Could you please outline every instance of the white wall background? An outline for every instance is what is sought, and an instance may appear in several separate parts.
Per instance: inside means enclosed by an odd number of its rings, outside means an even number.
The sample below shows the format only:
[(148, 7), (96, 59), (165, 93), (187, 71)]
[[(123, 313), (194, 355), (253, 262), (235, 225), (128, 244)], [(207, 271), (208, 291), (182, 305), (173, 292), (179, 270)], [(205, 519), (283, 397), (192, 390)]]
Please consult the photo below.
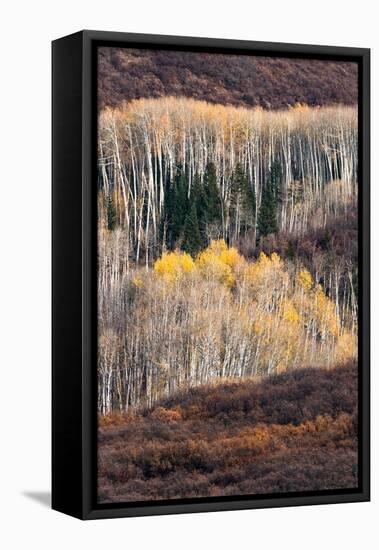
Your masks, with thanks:
[[(209, 548), (256, 548), (292, 550), (377, 548), (379, 515), (377, 431), (379, 403), (375, 359), (373, 365), (373, 499), (371, 503), (113, 520), (83, 523), (50, 510), (46, 504), (50, 480), (50, 41), (83, 28), (122, 31), (368, 47), (372, 47), (372, 152), (372, 194), (374, 209), (379, 206), (377, 186), (378, 114), (378, 36), (375, 3), (371, 0), (318, 0), (307, 2), (303, 0), (229, 1), (192, 0), (187, 2), (176, 0), (111, 0), (14, 1), (1, 3), (0, 147), (1, 155), (0, 183), (1, 319), (0, 343), (1, 386), (0, 447), (0, 544), (4, 549), (47, 548), (61, 549), (86, 547), (91, 549), (126, 548), (180, 549)], [(373, 352), (376, 360), (378, 348), (375, 336), (379, 321), (378, 285), (373, 284)], [(373, 215), (373, 282), (378, 276), (377, 242), (379, 226), (378, 217)]]

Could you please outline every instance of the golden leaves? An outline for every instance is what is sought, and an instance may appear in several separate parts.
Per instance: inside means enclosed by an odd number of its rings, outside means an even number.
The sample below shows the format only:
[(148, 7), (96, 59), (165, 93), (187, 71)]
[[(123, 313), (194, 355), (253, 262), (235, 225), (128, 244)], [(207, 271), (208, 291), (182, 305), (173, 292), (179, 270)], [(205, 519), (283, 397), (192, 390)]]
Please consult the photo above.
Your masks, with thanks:
[(228, 248), (224, 240), (212, 240), (208, 248), (199, 254), (196, 260), (196, 264), (203, 275), (207, 278), (215, 279), (221, 282), (230, 288), (235, 284), (236, 278), (236, 272), (238, 268), (244, 264), (244, 259), (235, 248)]
[(169, 282), (173, 282), (181, 278), (184, 274), (189, 273), (194, 269), (195, 265), (191, 256), (184, 252), (174, 251), (176, 252), (163, 253), (162, 257), (155, 262), (154, 266), (154, 270), (157, 275)]
[[(184, 275), (192, 272), (200, 274), (204, 279), (218, 281), (230, 288), (235, 284), (237, 271), (245, 265), (245, 261), (235, 248), (228, 248), (224, 240), (212, 240), (209, 246), (198, 255), (195, 260), (188, 254), (178, 251), (164, 253), (161, 258), (156, 261), (154, 265), (154, 272), (160, 277), (169, 282), (177, 281)], [(139, 286), (139, 282), (134, 282), (135, 286)]]
[(298, 280), (301, 286), (302, 286), (304, 290), (309, 291), (313, 286), (313, 279), (311, 275), (308, 270), (304, 269), (299, 272), (298, 276)]
[[(300, 267), (297, 271), (274, 253), (269, 256), (262, 252), (256, 261), (248, 262), (234, 247), (230, 247), (222, 240), (213, 240), (194, 260), (189, 254), (178, 251), (165, 253), (154, 263), (154, 272), (157, 279), (163, 281), (164, 299), (169, 299), (173, 282), (176, 289), (175, 300), (182, 296), (185, 304), (188, 296), (195, 309), (187, 314), (193, 340), (212, 339), (212, 345), (225, 351), (228, 345), (228, 338), (241, 342), (237, 347), (246, 346), (255, 357), (258, 372), (263, 372), (267, 369), (284, 371), (297, 365), (337, 364), (345, 362), (356, 355), (357, 345), (355, 336), (341, 325), (334, 302), (327, 296), (321, 286), (315, 284), (312, 275), (307, 269)], [(139, 289), (142, 283), (136, 275), (132, 282)]]
[(279, 272), (282, 271), (283, 264), (279, 256), (275, 253), (271, 254), (271, 256), (267, 256), (264, 252), (261, 252), (258, 259), (255, 263), (250, 264), (248, 268), (248, 275), (252, 282), (260, 282), (266, 280), (272, 274), (278, 275)]
[(284, 320), (289, 322), (292, 323), (297, 324), (300, 320), (300, 316), (295, 307), (292, 301), (288, 299), (285, 299), (282, 305), (282, 315)]
[(231, 267), (222, 261), (220, 257), (209, 249), (207, 249), (198, 256), (196, 264), (203, 276), (208, 280), (217, 280), (230, 288), (234, 285), (235, 279)]
[(321, 331), (323, 335), (328, 332), (337, 338), (339, 331), (339, 323), (336, 312), (334, 303), (326, 296), (321, 286), (317, 285), (315, 292), (315, 314), (316, 318), (319, 323)]
[(336, 357), (336, 363), (343, 364), (353, 357), (354, 359), (357, 355), (357, 336), (345, 330), (339, 337), (337, 342)]

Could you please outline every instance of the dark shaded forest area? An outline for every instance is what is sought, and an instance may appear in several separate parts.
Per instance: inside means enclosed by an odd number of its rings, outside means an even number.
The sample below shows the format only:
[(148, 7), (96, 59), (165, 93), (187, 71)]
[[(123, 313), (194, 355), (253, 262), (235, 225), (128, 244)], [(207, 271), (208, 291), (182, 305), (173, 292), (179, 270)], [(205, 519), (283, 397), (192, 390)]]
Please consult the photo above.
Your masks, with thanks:
[(163, 401), (150, 410), (101, 418), (99, 433), (99, 449), (98, 490), (99, 502), (136, 501), (141, 500), (228, 495), (255, 494), (329, 489), (357, 487), (357, 369), (354, 363), (330, 371), (310, 368), (273, 376), (258, 382), (251, 380), (195, 388)]
[(218, 55), (203, 53), (173, 51), (112, 48), (99, 48), (99, 107), (111, 106), (115, 107), (134, 99), (145, 98), (160, 98), (166, 96), (184, 96), (215, 103), (249, 107), (261, 106), (266, 109), (281, 109), (301, 103), (313, 106), (322, 106), (339, 104), (356, 105), (358, 94), (357, 64), (347, 62), (226, 55)]

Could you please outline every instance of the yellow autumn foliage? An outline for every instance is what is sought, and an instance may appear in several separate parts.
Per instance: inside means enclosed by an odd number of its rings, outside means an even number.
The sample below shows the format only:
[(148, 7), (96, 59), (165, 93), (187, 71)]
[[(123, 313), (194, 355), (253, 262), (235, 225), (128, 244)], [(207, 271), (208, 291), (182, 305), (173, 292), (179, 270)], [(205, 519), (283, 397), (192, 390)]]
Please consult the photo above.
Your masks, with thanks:
[(275, 253), (271, 254), (271, 256), (267, 256), (264, 252), (261, 252), (256, 262), (252, 263), (248, 267), (248, 274), (251, 280), (259, 282), (259, 281), (267, 279), (270, 273), (280, 270), (282, 267), (282, 263), (280, 257)]
[(339, 324), (334, 304), (332, 300), (326, 296), (321, 286), (317, 285), (315, 293), (315, 315), (318, 322), (321, 328), (322, 333), (328, 332), (334, 336), (338, 336), (339, 328)]
[(357, 353), (357, 336), (345, 330), (339, 337), (337, 341), (336, 356), (336, 363), (343, 364), (352, 358), (356, 357)]
[(211, 240), (210, 244), (206, 250), (213, 253), (214, 254), (219, 257), (222, 253), (227, 251), (228, 247), (224, 240), (225, 239), (213, 239), (215, 240)]
[(156, 274), (167, 281), (172, 282), (179, 280), (184, 274), (191, 272), (195, 268), (195, 264), (191, 256), (184, 252), (175, 251), (173, 252), (163, 253), (162, 257), (157, 260), (154, 265), (154, 270)]
[(229, 287), (232, 287), (235, 282), (235, 277), (230, 266), (221, 260), (220, 256), (216, 255), (213, 251), (208, 248), (199, 254), (196, 260), (196, 264), (203, 276), (208, 280), (217, 280)]
[[(295, 270), (275, 253), (269, 256), (262, 252), (256, 261), (249, 262), (233, 247), (228, 247), (224, 240), (214, 240), (193, 259), (189, 254), (178, 251), (164, 253), (154, 264), (155, 280), (165, 281), (166, 285), (163, 300), (171, 300), (170, 296), (179, 296), (170, 292), (171, 285), (175, 282), (185, 305), (188, 299), (193, 304), (187, 313), (189, 322), (185, 330), (190, 330), (193, 338), (201, 343), (212, 335), (212, 345), (201, 349), (225, 349), (229, 336), (233, 334), (234, 353), (247, 352), (246, 361), (254, 360), (257, 373), (280, 371), (306, 364), (313, 365), (336, 364), (343, 363), (356, 356), (357, 344), (354, 332), (343, 326), (338, 316), (335, 304), (326, 294), (320, 284), (316, 285), (310, 272), (303, 268)], [(146, 288), (146, 292), (151, 292), (154, 283), (147, 274), (140, 276), (135, 274), (131, 281), (134, 286)], [(175, 308), (175, 297), (170, 307)]]
[(227, 265), (229, 265), (234, 271), (238, 269), (240, 267), (242, 268), (245, 262), (244, 258), (240, 255), (236, 248), (232, 247), (222, 251), (219, 257), (221, 261)]
[(313, 280), (312, 276), (309, 272), (308, 270), (304, 269), (299, 272), (298, 276), (298, 280), (303, 289), (304, 289), (308, 291), (313, 287)]
[(236, 279), (235, 274), (238, 269), (243, 267), (245, 263), (244, 259), (234, 247), (228, 248), (228, 247), (223, 239), (212, 240), (208, 248), (201, 252), (196, 259), (196, 264), (199, 268), (202, 274), (207, 278), (212, 278), (218, 280), (230, 288), (235, 284)]
[(291, 300), (284, 300), (284, 302), (282, 305), (282, 311), (283, 319), (292, 323), (298, 323), (300, 320), (300, 316)]

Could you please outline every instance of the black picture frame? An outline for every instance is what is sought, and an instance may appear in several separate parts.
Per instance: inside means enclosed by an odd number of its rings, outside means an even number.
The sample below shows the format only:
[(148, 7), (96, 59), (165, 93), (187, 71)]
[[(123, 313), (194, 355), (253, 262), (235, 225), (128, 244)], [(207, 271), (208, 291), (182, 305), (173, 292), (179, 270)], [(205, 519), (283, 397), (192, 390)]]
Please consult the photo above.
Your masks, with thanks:
[[(81, 519), (89, 519), (181, 513), (368, 501), (370, 497), (370, 49), (259, 42), (217, 39), (118, 33), (85, 30), (52, 42), (52, 140), (53, 220), (52, 279), (52, 508)], [(199, 51), (355, 61), (359, 67), (359, 475), (360, 483), (358, 489), (307, 493), (208, 498), (107, 505), (96, 504), (96, 353), (97, 345), (96, 322), (96, 140), (96, 49), (99, 45), (158, 48)]]

